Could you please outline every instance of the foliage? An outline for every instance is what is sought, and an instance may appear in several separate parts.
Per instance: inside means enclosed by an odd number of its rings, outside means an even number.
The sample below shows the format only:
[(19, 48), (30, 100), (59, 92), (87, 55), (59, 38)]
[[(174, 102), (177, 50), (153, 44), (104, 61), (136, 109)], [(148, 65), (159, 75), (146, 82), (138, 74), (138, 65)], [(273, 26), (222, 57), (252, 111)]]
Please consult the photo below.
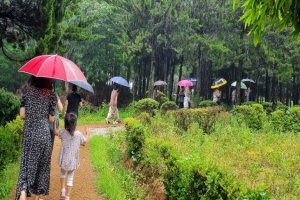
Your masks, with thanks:
[(132, 118), (128, 118), (125, 120), (126, 136), (126, 144), (127, 146), (126, 151), (128, 156), (131, 157), (134, 162), (138, 162), (143, 159), (143, 156), (142, 149), (144, 145), (145, 137), (143, 126), (137, 119)]
[(283, 110), (281, 109), (279, 109), (271, 113), (271, 121), (272, 129), (273, 129), (278, 132), (286, 132), (293, 131), (293, 127), (291, 121), (291, 115)]
[(159, 103), (151, 98), (144, 98), (146, 99), (139, 100), (134, 106), (134, 111), (136, 115), (138, 115), (142, 113), (142, 112), (151, 113), (152, 111), (153, 110), (158, 108), (159, 104)]
[(199, 107), (202, 108), (215, 106), (219, 105), (215, 102), (210, 100), (204, 100), (206, 101), (202, 101), (199, 103)]
[[(267, 114), (270, 114), (273, 110), (272, 104), (273, 106), (272, 102), (265, 102), (263, 103), (262, 104), (263, 108)], [(251, 105), (253, 105), (252, 103)]]
[(4, 127), (0, 127), (0, 153), (1, 151), (0, 158), (0, 171), (4, 169), (5, 168), (7, 164), (14, 162), (19, 158), (21, 151), (22, 145), (22, 137), (24, 121), (19, 118), (21, 117), (17, 117), (16, 119), (10, 122)]
[(16, 181), (18, 178), (19, 171), (20, 167), (20, 163), (18, 162), (14, 163), (11, 163), (5, 166), (5, 168), (1, 171), (0, 172), (0, 180), (1, 178), (0, 185), (0, 199), (9, 199), (10, 193), (11, 195), (11, 190), (15, 187), (16, 183)]
[(300, 107), (292, 107), (290, 110), (290, 114), (291, 116), (290, 121), (292, 128), (293, 131), (297, 133), (300, 132), (300, 126), (299, 128), (300, 118)]
[[(299, 16), (299, 12), (300, 6), (297, 1), (287, 0), (280, 1), (258, 0), (246, 0), (242, 6), (244, 10), (243, 16), (239, 19), (245, 22), (245, 27), (251, 26), (250, 34), (254, 34), (254, 44), (257, 45), (259, 38), (267, 25), (270, 23), (272, 26), (277, 28), (281, 31), (288, 29), (292, 26), (293, 30), (292, 35), (298, 35), (300, 31), (300, 24), (298, 20)], [(240, 0), (233, 0), (233, 8), (240, 4)]]
[(214, 126), (216, 122), (217, 115), (219, 111), (218, 107), (206, 107), (208, 108), (190, 109), (181, 109), (174, 111), (167, 111), (166, 116), (168, 118), (174, 118), (174, 126), (178, 127), (180, 129), (184, 132), (188, 130), (189, 127), (195, 123), (199, 124), (199, 126), (205, 133), (209, 134), (214, 131)]
[(163, 112), (161, 113), (165, 113), (169, 110), (174, 110), (178, 109), (178, 107), (174, 101), (166, 101), (166, 102), (162, 104), (160, 110)]
[(266, 122), (267, 118), (266, 119), (266, 114), (263, 109), (263, 106), (260, 104), (253, 104), (250, 106), (244, 106), (246, 105), (237, 106), (235, 107), (234, 112), (236, 116), (237, 121), (241, 122), (239, 123), (245, 122), (249, 128), (260, 129), (262, 129), (265, 122)]
[(97, 188), (98, 191), (105, 194), (105, 197), (112, 200), (117, 199), (142, 199), (143, 195), (143, 192), (139, 190), (137, 181), (132, 172), (126, 170), (122, 164), (121, 159), (123, 155), (119, 147), (120, 143), (124, 140), (118, 136), (122, 135), (117, 133), (116, 138), (108, 139), (110, 138), (99, 136), (95, 136), (89, 141), (91, 149), (91, 159), (95, 171), (99, 173), (96, 179), (98, 185)]
[(9, 122), (16, 118), (16, 117), (19, 112), (20, 104), (20, 100), (15, 96), (11, 93), (6, 91), (5, 90), (0, 88), (0, 109), (1, 107), (0, 116), (0, 125), (3, 126), (8, 122)]

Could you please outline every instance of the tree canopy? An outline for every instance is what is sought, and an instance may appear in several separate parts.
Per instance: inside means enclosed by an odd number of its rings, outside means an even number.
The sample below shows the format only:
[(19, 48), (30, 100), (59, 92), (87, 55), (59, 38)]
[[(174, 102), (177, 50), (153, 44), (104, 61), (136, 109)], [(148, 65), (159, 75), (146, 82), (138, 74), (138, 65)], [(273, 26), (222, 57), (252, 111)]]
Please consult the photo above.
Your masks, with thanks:
[[(291, 35), (295, 36), (299, 35), (300, 29), (300, 2), (296, 0), (283, 0), (279, 1), (265, 0), (246, 0), (242, 3), (242, 7), (244, 10), (244, 12), (240, 19), (244, 22), (246, 27), (251, 26), (250, 33), (254, 34), (254, 44), (257, 45), (259, 38), (261, 34), (265, 29), (265, 27), (269, 24), (281, 31), (288, 29), (292, 29)], [(241, 1), (239, 0), (233, 0), (233, 7), (235, 8), (240, 5)]]

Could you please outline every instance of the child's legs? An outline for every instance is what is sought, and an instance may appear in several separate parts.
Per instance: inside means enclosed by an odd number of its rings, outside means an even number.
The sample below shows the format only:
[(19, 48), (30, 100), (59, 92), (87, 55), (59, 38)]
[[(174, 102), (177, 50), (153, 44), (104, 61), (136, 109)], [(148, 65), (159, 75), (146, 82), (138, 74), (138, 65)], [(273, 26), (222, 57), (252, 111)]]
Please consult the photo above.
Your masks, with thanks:
[(74, 174), (74, 170), (70, 170), (72, 171), (68, 171), (67, 174), (67, 185), (66, 196), (69, 196), (69, 198), (72, 190), (73, 182)]
[(60, 178), (60, 182), (62, 190), (64, 187), (65, 189), (65, 179), (66, 171), (65, 170), (61, 168)]

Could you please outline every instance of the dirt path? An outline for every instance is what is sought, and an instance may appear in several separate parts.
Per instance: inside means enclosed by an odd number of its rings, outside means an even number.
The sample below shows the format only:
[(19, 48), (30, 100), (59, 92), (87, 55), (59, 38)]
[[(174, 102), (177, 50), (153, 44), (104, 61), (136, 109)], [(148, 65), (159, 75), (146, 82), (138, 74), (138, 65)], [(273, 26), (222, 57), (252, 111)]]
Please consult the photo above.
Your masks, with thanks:
[[(90, 159), (90, 147), (88, 143), (86, 146), (80, 148), (80, 167), (77, 169), (75, 171), (73, 186), (70, 200), (104, 200), (105, 198), (99, 194), (96, 193), (95, 180), (97, 174), (93, 171)], [(59, 199), (60, 195), (60, 177), (59, 179), (60, 172), (60, 168), (57, 163), (60, 146), (61, 142), (57, 136), (55, 139), (53, 151), (52, 156), (51, 165), (50, 194), (42, 198), (45, 200), (55, 200)], [(90, 137), (96, 134), (105, 134), (108, 130), (109, 127), (121, 128), (124, 125), (120, 124), (116, 125), (106, 124), (93, 124), (88, 126), (90, 130)], [(13, 200), (15, 196), (15, 188), (11, 191), (10, 200)], [(78, 125), (77, 128), (78, 130), (83, 132), (84, 128), (84, 125)], [(31, 197), (26, 200), (32, 200), (35, 198)]]

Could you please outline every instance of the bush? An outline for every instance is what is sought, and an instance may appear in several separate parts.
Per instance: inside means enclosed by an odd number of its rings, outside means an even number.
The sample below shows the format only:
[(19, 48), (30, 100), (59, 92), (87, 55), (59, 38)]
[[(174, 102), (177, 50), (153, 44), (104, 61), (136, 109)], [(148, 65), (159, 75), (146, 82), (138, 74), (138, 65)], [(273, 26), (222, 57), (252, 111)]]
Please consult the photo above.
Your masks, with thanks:
[(260, 129), (261, 129), (266, 121), (266, 114), (263, 109), (263, 106), (260, 104), (253, 104), (250, 106), (244, 106), (246, 105), (237, 106), (235, 107), (235, 111), (236, 117), (239, 123), (245, 122), (249, 128)]
[(216, 106), (219, 105), (215, 102), (210, 100), (204, 100), (206, 101), (202, 101), (199, 103), (199, 107), (201, 108), (208, 107)]
[(14, 121), (10, 122), (4, 127), (0, 127), (0, 170), (1, 170), (8, 164), (15, 161), (19, 158), (22, 146), (22, 137), (24, 121), (20, 119), (19, 115)]
[(138, 115), (142, 113), (142, 112), (151, 113), (153, 110), (158, 108), (159, 104), (158, 102), (150, 98), (144, 98), (146, 99), (142, 99), (137, 102), (136, 103), (134, 106), (134, 111), (136, 115)]
[(272, 102), (265, 102), (262, 104), (263, 108), (267, 114), (269, 114), (273, 111)]
[(141, 160), (142, 160), (143, 155), (142, 148), (144, 144), (145, 138), (143, 127), (143, 126), (137, 119), (131, 118), (127, 118), (126, 120), (125, 118), (126, 137), (126, 142), (127, 146), (126, 151), (128, 156), (131, 157), (134, 162), (138, 162)]
[(258, 104), (256, 102), (252, 101), (246, 101), (248, 102), (244, 102), (240, 105), (245, 105), (250, 106), (254, 104)]
[(300, 125), (299, 127), (300, 121), (300, 107), (292, 107), (290, 110), (291, 119), (290, 123), (291, 121), (292, 130), (296, 132), (300, 132)]
[(162, 104), (160, 110), (163, 112), (161, 113), (165, 113), (169, 110), (177, 110), (178, 108), (178, 107), (174, 101), (166, 101), (166, 102)]
[(0, 89), (0, 109), (1, 107), (0, 114), (0, 126), (2, 126), (6, 125), (6, 123), (11, 121), (14, 120), (19, 113), (20, 104), (20, 100), (10, 92), (6, 92), (4, 89)]

